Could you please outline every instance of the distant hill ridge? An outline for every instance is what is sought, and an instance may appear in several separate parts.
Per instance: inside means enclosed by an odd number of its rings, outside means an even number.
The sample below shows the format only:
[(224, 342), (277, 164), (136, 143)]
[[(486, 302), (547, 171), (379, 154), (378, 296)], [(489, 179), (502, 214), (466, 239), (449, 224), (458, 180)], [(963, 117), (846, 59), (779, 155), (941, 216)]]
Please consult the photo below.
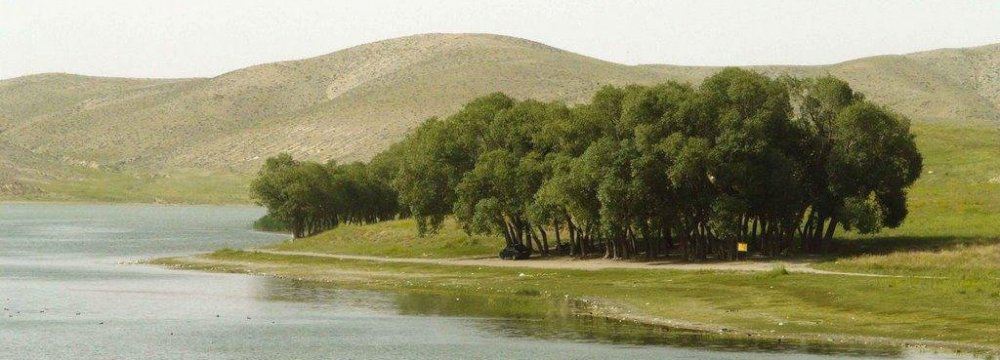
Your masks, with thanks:
[[(209, 78), (175, 79), (137, 79), (93, 77), (67, 74), (38, 74), (0, 81), (0, 146), (6, 158), (0, 162), (0, 179), (35, 178), (40, 167), (57, 178), (65, 165), (157, 173), (177, 169), (211, 169), (241, 173), (251, 173), (265, 157), (284, 151), (310, 159), (364, 160), (393, 143), (429, 116), (446, 116), (471, 98), (498, 90), (513, 96), (572, 102), (583, 101), (602, 85), (647, 84), (671, 80), (696, 83), (722, 68), (661, 65), (628, 66), (591, 58), (528, 40), (488, 34), (424, 34), (364, 44), (317, 57), (252, 66)], [(876, 56), (823, 66), (757, 66), (749, 67), (772, 75), (814, 76), (828, 73), (845, 79), (868, 96), (919, 121), (1000, 122), (1000, 44), (972, 48), (936, 50), (905, 55)]]

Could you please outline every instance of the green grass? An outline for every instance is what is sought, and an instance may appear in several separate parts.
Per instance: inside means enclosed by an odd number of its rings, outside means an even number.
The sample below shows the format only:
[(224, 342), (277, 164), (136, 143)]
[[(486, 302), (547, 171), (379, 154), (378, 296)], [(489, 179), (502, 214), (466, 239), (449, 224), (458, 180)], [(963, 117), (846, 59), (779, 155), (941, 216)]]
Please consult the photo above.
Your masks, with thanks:
[(769, 271), (758, 274), (760, 276), (772, 278), (783, 276), (791, 274), (784, 266), (779, 264), (774, 266)]
[(995, 285), (995, 294), (1000, 298), (1000, 245), (958, 245), (942, 250), (920, 251), (901, 251), (884, 254), (864, 255), (831, 261), (817, 265), (819, 268), (838, 271), (871, 273), (895, 275), (945, 277), (960, 279), (981, 279), (998, 281)]
[(915, 238), (951, 237), (960, 238), (1000, 238), (1000, 125), (968, 125), (916, 123), (912, 128), (917, 137), (918, 147), (924, 157), (924, 172), (909, 193), (908, 206), (911, 213), (899, 229), (887, 229), (878, 237), (891, 237), (906, 236)]
[[(575, 299), (595, 306), (591, 311), (603, 316), (660, 323), (670, 319), (702, 329), (748, 332), (759, 336), (824, 339), (841, 335), (864, 339), (868, 337), (952, 342), (1000, 347), (1000, 303), (996, 281), (985, 279), (878, 278), (788, 273), (780, 269), (764, 274), (621, 269), (599, 271), (474, 267), (356, 261), (303, 256), (290, 256), (228, 250), (205, 255), (202, 262), (179, 259), (161, 260), (162, 264), (187, 266), (206, 270), (261, 273), (370, 288), (449, 291), (459, 294), (490, 294), (558, 299)], [(513, 308), (509, 312), (529, 311)]]
[(496, 237), (475, 235), (469, 236), (449, 217), (437, 233), (421, 237), (416, 236), (416, 223), (411, 219), (390, 221), (372, 225), (362, 225), (346, 224), (312, 237), (297, 239), (276, 244), (270, 249), (286, 251), (311, 252), (340, 254), (368, 255), (394, 257), (418, 257), (439, 258), (495, 255), (503, 246), (503, 239)]
[(838, 244), (841, 257), (817, 266), (829, 270), (906, 275), (991, 278), (1000, 278), (1000, 210), (1000, 128), (995, 125), (967, 125), (918, 123), (913, 126), (919, 148), (925, 157), (924, 173), (911, 190), (908, 204), (909, 214), (902, 226), (896, 229), (887, 229), (876, 235), (861, 235), (844, 233)]

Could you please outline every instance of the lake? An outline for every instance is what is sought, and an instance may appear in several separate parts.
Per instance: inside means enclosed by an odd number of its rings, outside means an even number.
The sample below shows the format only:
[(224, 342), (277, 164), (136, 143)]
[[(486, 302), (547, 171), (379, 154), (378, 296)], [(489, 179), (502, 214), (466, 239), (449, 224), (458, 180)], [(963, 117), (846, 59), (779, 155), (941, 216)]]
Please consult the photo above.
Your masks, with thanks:
[(805, 346), (759, 342), (720, 341), (692, 333), (573, 316), (570, 311), (547, 311), (544, 317), (506, 317), (494, 308), (522, 300), (487, 298), (472, 294), (454, 298), (431, 294), (348, 290), (325, 284), (244, 275), (200, 273), (133, 264), (139, 260), (168, 255), (189, 254), (223, 248), (253, 247), (281, 240), (286, 236), (252, 231), (249, 225), (265, 211), (252, 207), (41, 204), (0, 204), (0, 353), (2, 359), (264, 359), (287, 358), (370, 359), (611, 359), (755, 359), (902, 358), (910, 359), (941, 358), (946, 355), (915, 352), (898, 348), (877, 349)]

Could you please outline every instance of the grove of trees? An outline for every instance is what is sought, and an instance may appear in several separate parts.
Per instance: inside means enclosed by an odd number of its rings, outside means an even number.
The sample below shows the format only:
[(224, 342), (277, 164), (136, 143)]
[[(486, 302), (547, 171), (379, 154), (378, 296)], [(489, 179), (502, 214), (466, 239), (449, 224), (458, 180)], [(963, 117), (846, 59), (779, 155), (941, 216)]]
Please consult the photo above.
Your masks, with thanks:
[(286, 225), (295, 238), (313, 235), (343, 223), (372, 223), (395, 218), (400, 212), (396, 194), (386, 181), (376, 178), (364, 162), (341, 165), (331, 162), (324, 164), (307, 161), (297, 161), (287, 154), (281, 154), (266, 160), (257, 177), (251, 184), (252, 196), (261, 205), (267, 207), (270, 216)]
[(771, 256), (792, 252), (827, 252), (838, 226), (865, 234), (900, 225), (907, 213), (906, 190), (921, 174), (922, 161), (905, 117), (868, 101), (845, 82), (830, 76), (812, 79), (772, 78), (750, 71), (730, 67), (709, 78), (698, 87), (672, 82), (651, 86), (604, 87), (587, 103), (570, 106), (563, 103), (516, 100), (499, 92), (473, 100), (459, 112), (444, 119), (432, 118), (367, 164), (338, 165), (296, 161), (284, 154), (266, 161), (253, 185), (254, 196), (272, 215), (290, 225), (295, 236), (305, 236), (345, 222), (372, 222), (399, 217), (414, 216), (420, 235), (438, 230), (446, 216), (453, 216), (468, 233), (500, 234), (509, 245), (521, 244), (547, 255), (554, 241), (580, 258), (601, 255), (608, 258), (657, 257), (673, 253), (690, 260), (736, 257), (736, 242), (747, 242), (754, 251)]

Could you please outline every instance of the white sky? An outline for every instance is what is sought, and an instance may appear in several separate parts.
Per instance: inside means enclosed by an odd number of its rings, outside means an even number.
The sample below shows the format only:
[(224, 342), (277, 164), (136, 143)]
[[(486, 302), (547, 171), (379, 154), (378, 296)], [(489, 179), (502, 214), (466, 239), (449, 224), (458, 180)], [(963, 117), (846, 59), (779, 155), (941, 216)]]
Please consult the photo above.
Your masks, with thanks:
[(159, 77), (212, 76), (254, 64), (314, 56), (377, 40), (427, 32), (486, 32), (522, 37), (597, 58), (628, 64), (649, 63), (698, 65), (821, 64), (880, 54), (903, 53), (947, 47), (966, 47), (1000, 42), (1000, 1), (661, 1), (250, 1), (246, 0), (118, 1), (110, 0), (82, 1), (0, 0), (0, 79), (42, 72), (64, 72), (104, 76)]

